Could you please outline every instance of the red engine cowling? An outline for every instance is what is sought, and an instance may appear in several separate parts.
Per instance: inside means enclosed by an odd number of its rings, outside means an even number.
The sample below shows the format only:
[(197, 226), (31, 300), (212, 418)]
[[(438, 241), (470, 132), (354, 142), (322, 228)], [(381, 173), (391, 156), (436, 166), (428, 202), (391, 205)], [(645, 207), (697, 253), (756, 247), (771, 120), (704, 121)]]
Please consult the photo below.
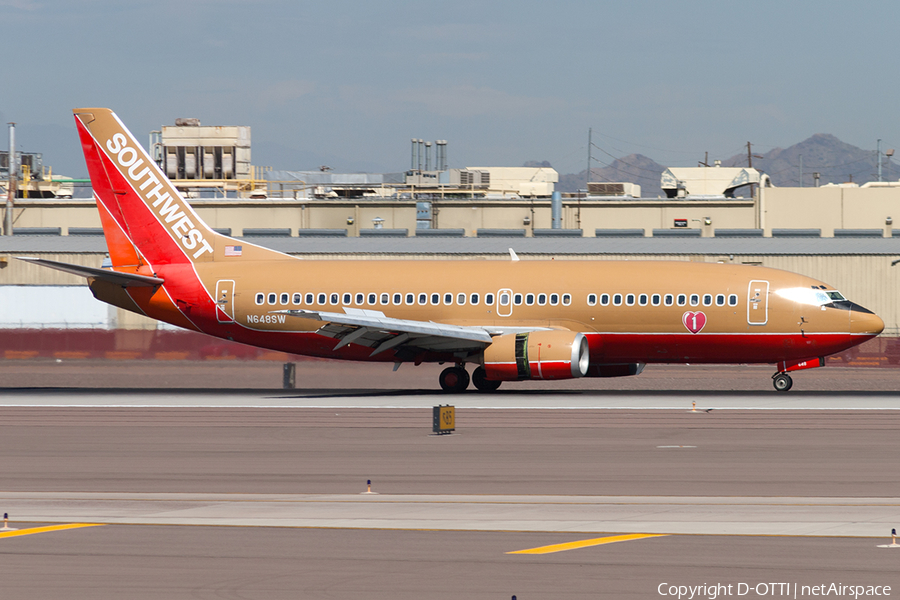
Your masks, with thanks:
[(551, 330), (502, 335), (494, 338), (491, 344), (484, 352), (484, 363), (485, 375), (488, 380), (512, 381), (516, 380), (539, 379), (549, 380), (582, 377), (588, 373), (590, 359), (587, 339), (582, 333), (560, 330)]

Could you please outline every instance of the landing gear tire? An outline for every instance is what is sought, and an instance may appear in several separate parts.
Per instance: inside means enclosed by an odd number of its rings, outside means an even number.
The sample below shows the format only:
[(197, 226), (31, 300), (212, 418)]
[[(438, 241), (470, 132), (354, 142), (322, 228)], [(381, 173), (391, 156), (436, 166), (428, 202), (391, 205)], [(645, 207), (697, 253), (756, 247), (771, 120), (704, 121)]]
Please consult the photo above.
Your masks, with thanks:
[(495, 381), (486, 379), (486, 374), (483, 367), (477, 367), (472, 374), (472, 381), (476, 388), (477, 389), (482, 392), (492, 392), (497, 390), (500, 386), (502, 382), (500, 381)]
[(468, 386), (470, 382), (470, 377), (466, 370), (460, 367), (450, 367), (443, 370), (439, 378), (440, 385), (443, 391), (451, 393), (459, 393), (464, 391)]
[(773, 378), (773, 384), (775, 389), (780, 392), (785, 392), (791, 389), (793, 383), (791, 378), (788, 374), (784, 373), (778, 373)]

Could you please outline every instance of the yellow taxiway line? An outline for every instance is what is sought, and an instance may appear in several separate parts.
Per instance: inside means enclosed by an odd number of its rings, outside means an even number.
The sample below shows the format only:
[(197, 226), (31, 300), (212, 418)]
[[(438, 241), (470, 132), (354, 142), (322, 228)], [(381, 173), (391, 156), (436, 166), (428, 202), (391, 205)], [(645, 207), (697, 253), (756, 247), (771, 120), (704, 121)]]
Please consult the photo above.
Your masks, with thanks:
[(0, 531), (0, 538), (15, 537), (62, 530), (90, 527), (104, 526), (102, 524), (77, 523), (70, 524), (67, 524), (32, 528), (8, 531)]
[(534, 548), (508, 552), (506, 554), (546, 554), (576, 549), (606, 544), (647, 538), (660, 537), (665, 537), (667, 534), (629, 534), (625, 535), (613, 536), (583, 540)]

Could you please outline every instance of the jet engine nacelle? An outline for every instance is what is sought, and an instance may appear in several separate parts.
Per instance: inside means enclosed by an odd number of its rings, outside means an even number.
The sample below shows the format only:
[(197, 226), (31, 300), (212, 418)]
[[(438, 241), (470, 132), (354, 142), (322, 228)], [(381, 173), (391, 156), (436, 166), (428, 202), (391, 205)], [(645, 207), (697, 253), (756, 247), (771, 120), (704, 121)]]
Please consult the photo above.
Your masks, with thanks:
[(490, 380), (508, 381), (534, 379), (550, 380), (583, 377), (588, 373), (590, 358), (587, 338), (581, 333), (561, 330), (548, 330), (504, 335), (495, 337), (490, 346), (484, 350), (484, 366), (486, 378)]

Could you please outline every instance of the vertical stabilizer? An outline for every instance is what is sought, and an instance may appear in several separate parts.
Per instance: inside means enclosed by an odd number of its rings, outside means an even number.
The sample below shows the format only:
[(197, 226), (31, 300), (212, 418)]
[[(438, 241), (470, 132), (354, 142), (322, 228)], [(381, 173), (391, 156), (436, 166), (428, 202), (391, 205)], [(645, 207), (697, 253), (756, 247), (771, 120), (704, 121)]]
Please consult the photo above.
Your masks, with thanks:
[(202, 221), (113, 112), (104, 108), (83, 108), (73, 110), (112, 261), (116, 267), (147, 262), (153, 265), (208, 262), (214, 259), (216, 234)]

